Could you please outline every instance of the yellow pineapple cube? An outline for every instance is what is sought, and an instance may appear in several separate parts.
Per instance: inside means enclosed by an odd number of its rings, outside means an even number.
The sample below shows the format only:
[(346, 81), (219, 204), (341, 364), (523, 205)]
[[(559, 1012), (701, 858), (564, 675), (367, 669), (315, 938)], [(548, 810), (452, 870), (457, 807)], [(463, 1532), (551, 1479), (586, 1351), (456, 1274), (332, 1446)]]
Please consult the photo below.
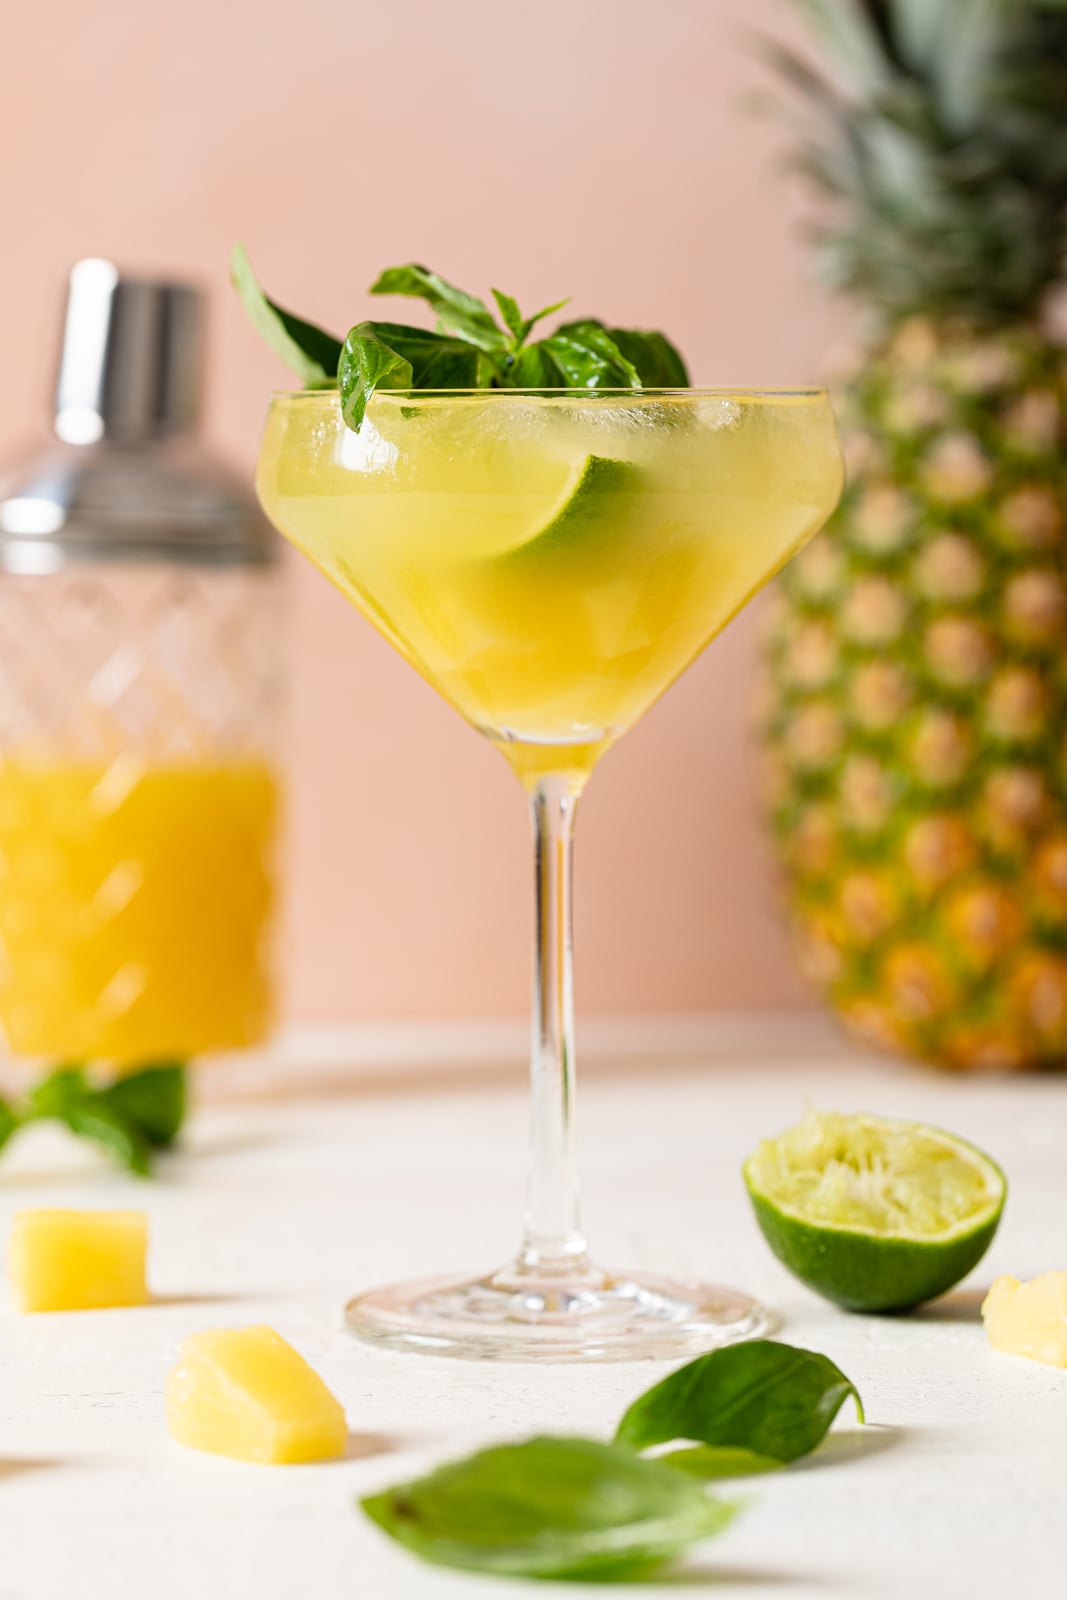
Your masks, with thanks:
[(1048, 1271), (1025, 1283), (1009, 1275), (996, 1279), (982, 1306), (982, 1314), (990, 1345), (997, 1351), (1025, 1357), (1057, 1367), (1067, 1368), (1067, 1271)]
[(208, 1330), (185, 1339), (178, 1365), (170, 1373), (166, 1388), (167, 1425), (172, 1438), (191, 1448), (262, 1464), (286, 1464), (337, 1458), (344, 1454), (348, 1430), (343, 1408), (319, 1376), (292, 1346), (268, 1326), (254, 1326), (241, 1329)]
[(34, 1209), (17, 1212), (13, 1220), (9, 1254), (9, 1276), (15, 1302), (27, 1313), (142, 1305), (149, 1299), (146, 1282), (147, 1218), (141, 1211), (86, 1211), (59, 1209)]

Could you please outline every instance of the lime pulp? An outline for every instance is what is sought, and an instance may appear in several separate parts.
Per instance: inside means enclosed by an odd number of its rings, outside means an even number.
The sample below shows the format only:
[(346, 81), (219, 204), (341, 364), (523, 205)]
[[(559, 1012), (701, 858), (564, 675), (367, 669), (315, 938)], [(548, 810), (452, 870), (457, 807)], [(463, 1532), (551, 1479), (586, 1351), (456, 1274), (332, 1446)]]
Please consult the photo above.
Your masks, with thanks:
[(977, 1264), (993, 1239), (1006, 1197), (1004, 1175), (991, 1159), (961, 1138), (924, 1124), (895, 1121), (867, 1114), (847, 1115), (810, 1110), (797, 1126), (761, 1143), (744, 1166), (744, 1178), (758, 1222), (774, 1253), (797, 1278), (830, 1300), (852, 1311), (900, 1311), (948, 1291)]

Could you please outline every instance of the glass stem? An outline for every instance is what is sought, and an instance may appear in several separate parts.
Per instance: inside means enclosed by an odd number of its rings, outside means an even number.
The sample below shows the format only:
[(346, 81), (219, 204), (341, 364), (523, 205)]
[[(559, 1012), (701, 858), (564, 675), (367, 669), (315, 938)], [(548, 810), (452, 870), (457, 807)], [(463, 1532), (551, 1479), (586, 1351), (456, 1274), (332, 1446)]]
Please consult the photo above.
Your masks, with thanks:
[(535, 849), (535, 950), (531, 1072), (532, 1119), (528, 1202), (519, 1272), (547, 1276), (580, 1272), (586, 1261), (586, 1243), (580, 1228), (574, 1116), (574, 1025), (572, 963), (572, 855), (574, 819), (582, 784), (569, 775), (543, 776), (530, 793)]

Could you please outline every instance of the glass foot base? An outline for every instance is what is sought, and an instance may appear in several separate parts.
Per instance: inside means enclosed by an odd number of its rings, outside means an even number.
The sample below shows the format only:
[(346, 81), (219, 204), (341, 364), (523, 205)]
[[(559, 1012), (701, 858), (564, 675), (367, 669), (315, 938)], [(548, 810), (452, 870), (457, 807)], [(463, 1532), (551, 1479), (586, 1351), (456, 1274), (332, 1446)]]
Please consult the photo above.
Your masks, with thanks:
[(429, 1279), (373, 1290), (354, 1298), (346, 1309), (346, 1324), (360, 1339), (391, 1348), (459, 1358), (510, 1361), (625, 1361), (645, 1359), (679, 1359), (771, 1331), (775, 1318), (750, 1298), (734, 1290), (650, 1274), (615, 1275), (590, 1268), (567, 1277), (548, 1277), (509, 1270), (477, 1281), (466, 1278)]

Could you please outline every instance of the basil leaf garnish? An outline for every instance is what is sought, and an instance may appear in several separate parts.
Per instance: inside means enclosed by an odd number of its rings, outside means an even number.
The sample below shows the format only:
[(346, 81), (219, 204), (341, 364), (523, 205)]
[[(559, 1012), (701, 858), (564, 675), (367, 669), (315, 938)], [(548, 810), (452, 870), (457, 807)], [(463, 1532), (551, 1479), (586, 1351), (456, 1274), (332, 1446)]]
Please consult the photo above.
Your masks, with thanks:
[(438, 317), (436, 329), (425, 330), (391, 322), (364, 320), (351, 329), (344, 343), (283, 309), (265, 295), (256, 280), (242, 245), (233, 251), (232, 276), (254, 325), (308, 386), (339, 382), (344, 422), (358, 432), (376, 388), (449, 389), (484, 388), (599, 389), (684, 386), (689, 382), (685, 366), (674, 346), (661, 333), (611, 328), (593, 317), (570, 321), (535, 343), (527, 343), (534, 326), (569, 303), (561, 299), (526, 317), (513, 297), (494, 287), (492, 293), (500, 321), (481, 298), (467, 293), (425, 266), (413, 263), (385, 269), (371, 286), (370, 293), (422, 299)]
[(397, 324), (363, 322), (352, 329), (345, 340), (338, 371), (343, 416), (347, 425), (358, 432), (369, 400), (376, 389), (442, 389), (479, 387), (480, 355), (478, 348), (454, 336)]
[(640, 388), (641, 384), (635, 368), (624, 358), (608, 335), (601, 330), (595, 330), (589, 325), (579, 334), (570, 335), (558, 332), (528, 348), (546, 353), (559, 372), (566, 388)]
[(414, 264), (385, 269), (371, 286), (370, 293), (377, 295), (403, 295), (424, 299), (437, 314), (446, 330), (461, 337), (477, 348), (490, 352), (503, 350), (508, 344), (507, 335), (498, 325), (483, 301), (459, 289), (425, 267)]
[(340, 358), (338, 374), (343, 417), (347, 426), (357, 432), (361, 427), (369, 398), (377, 388), (412, 388), (412, 364), (378, 336), (374, 324), (366, 322), (355, 326), (347, 335)]
[(608, 336), (621, 355), (637, 373), (637, 381), (640, 386), (652, 388), (683, 388), (689, 385), (689, 374), (682, 357), (664, 334), (654, 331), (609, 328), (595, 319), (585, 319), (562, 325), (556, 332), (570, 338), (587, 341), (598, 331)]
[(492, 293), (503, 321), (516, 343), (521, 344), (524, 340), (528, 329), (517, 303), (514, 298), (494, 288)]
[(285, 310), (268, 298), (258, 284), (244, 245), (236, 244), (231, 255), (231, 279), (240, 296), (251, 321), (277, 355), (298, 375), (305, 386), (318, 386), (335, 381), (342, 342), (325, 331)]

